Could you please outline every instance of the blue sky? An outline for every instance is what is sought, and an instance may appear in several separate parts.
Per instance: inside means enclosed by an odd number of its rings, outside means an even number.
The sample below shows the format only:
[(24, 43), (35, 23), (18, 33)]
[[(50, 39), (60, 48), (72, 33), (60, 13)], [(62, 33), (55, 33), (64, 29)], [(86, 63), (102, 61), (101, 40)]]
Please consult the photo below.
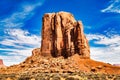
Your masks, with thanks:
[(119, 64), (120, 62), (120, 0), (70, 0), (1, 0), (0, 3), (0, 59), (4, 60), (5, 65), (8, 65), (17, 64), (23, 61), (27, 57), (31, 55), (31, 51), (35, 48), (36, 48), (40, 47), (41, 41), (41, 36), (42, 16), (46, 13), (64, 11), (69, 12), (73, 14), (76, 20), (79, 20), (83, 22), (84, 27), (84, 31), (89, 41), (91, 49), (91, 58), (95, 60), (102, 61), (108, 63), (115, 64)]

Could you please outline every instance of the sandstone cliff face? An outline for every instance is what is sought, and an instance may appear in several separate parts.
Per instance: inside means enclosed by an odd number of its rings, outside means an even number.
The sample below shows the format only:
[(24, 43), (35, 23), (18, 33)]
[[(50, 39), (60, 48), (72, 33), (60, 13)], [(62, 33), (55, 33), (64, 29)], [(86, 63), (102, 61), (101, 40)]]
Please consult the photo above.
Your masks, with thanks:
[(4, 60), (0, 59), (0, 65), (3, 65), (3, 61)]
[(83, 29), (82, 23), (75, 20), (72, 14), (65, 12), (59, 12), (57, 13), (51, 13), (45, 14), (43, 18), (42, 33), (42, 38), (41, 51), (41, 55), (44, 56), (54, 56), (52, 57), (64, 56), (66, 58), (75, 54), (79, 54), (81, 57), (86, 58), (90, 58), (90, 51), (89, 47), (88, 42), (84, 34)]

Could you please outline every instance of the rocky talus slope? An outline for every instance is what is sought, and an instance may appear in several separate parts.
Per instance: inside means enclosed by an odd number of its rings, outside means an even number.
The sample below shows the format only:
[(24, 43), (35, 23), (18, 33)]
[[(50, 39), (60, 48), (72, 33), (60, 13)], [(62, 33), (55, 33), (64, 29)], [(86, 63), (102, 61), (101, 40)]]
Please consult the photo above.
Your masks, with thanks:
[(61, 56), (62, 57), (53, 58), (55, 57), (49, 57), (39, 56), (40, 50), (39, 48), (35, 49), (34, 48), (32, 56), (29, 57), (23, 62), (18, 65), (14, 65), (7, 68), (2, 68), (0, 71), (0, 80), (119, 80), (120, 78), (120, 67), (116, 67), (109, 64), (103, 63), (104, 62), (99, 62), (89, 59), (83, 59), (77, 54), (76, 54), (72, 56), (67, 58), (67, 59)]
[(69, 13), (65, 12), (59, 12), (57, 13), (48, 13), (43, 16), (42, 36), (42, 41), (41, 48), (37, 48), (32, 51), (32, 55), (29, 57), (23, 62), (17, 65), (13, 65), (9, 67), (0, 69), (0, 80), (113, 80), (119, 80), (120, 78), (119, 73), (120, 75), (120, 67), (114, 66), (111, 65), (106, 63), (100, 62), (90, 59), (90, 50), (88, 42), (85, 36), (83, 31), (83, 27), (81, 22), (75, 20), (73, 16)]

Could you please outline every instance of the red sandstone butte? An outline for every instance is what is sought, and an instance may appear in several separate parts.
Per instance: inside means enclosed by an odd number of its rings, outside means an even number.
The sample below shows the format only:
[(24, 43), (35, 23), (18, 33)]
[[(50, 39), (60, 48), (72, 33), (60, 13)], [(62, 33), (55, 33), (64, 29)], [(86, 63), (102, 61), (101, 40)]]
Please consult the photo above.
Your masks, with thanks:
[(41, 51), (41, 55), (44, 56), (50, 56), (55, 57), (62, 56), (66, 58), (75, 54), (80, 54), (78, 55), (82, 58), (90, 58), (90, 50), (88, 42), (88, 40), (87, 40), (85, 35), (83, 31), (83, 27), (82, 22), (78, 21), (75, 20), (72, 14), (71, 14), (67, 12), (60, 12), (56, 13), (48, 13), (43, 16), (42, 33), (42, 38)]

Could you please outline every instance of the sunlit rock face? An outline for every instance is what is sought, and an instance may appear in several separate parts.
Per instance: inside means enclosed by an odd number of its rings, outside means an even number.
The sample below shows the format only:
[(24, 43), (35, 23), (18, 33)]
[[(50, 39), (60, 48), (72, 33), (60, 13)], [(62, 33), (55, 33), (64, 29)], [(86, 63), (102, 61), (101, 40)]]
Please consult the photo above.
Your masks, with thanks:
[(60, 12), (56, 13), (48, 13), (43, 16), (42, 33), (42, 39), (41, 50), (41, 54), (42, 56), (46, 56), (55, 57), (62, 56), (66, 58), (75, 54), (79, 54), (81, 58), (90, 58), (90, 50), (89, 46), (88, 41), (85, 36), (83, 31), (83, 27), (82, 22), (78, 21), (75, 20), (72, 14), (71, 14), (67, 12)]
[(0, 65), (3, 65), (3, 61), (4, 60), (0, 59)]
[(2, 59), (0, 59), (0, 70), (2, 68), (6, 68), (6, 66), (4, 64)]

